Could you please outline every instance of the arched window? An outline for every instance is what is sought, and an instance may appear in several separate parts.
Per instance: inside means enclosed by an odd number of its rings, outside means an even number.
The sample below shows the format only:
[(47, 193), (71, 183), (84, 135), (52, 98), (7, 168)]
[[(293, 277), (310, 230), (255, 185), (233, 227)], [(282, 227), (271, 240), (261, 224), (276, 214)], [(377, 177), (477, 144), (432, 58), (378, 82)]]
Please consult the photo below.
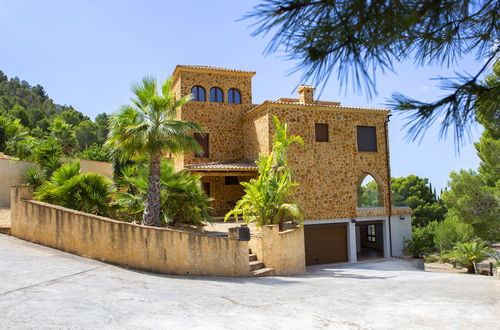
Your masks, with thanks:
[(380, 193), (379, 186), (375, 179), (370, 175), (366, 174), (364, 178), (361, 182), (358, 187), (358, 208), (382, 207), (382, 197)]
[(241, 98), (240, 93), (237, 89), (233, 88), (230, 88), (228, 92), (228, 103), (235, 104), (241, 104)]
[(192, 100), (197, 101), (204, 101), (206, 100), (205, 95), (205, 90), (203, 87), (199, 86), (193, 86), (191, 92), (193, 97)]
[(217, 87), (214, 87), (210, 89), (210, 102), (217, 102), (222, 103), (223, 101), (223, 93), (221, 89)]

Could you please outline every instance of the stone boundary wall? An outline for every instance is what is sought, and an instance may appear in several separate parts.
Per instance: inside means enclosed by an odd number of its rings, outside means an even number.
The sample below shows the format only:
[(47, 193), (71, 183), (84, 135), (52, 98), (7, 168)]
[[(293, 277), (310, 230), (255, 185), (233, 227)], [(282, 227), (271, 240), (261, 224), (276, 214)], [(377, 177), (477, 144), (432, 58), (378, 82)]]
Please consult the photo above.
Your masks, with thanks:
[(279, 232), (278, 225), (267, 225), (262, 227), (261, 235), (253, 235), (249, 245), (253, 253), (257, 254), (258, 259), (265, 263), (265, 267), (274, 268), (274, 275), (282, 276), (283, 275), (300, 275), (306, 273), (305, 256), (304, 233), (303, 225), (295, 228)]
[(18, 186), (11, 189), (12, 209), (11, 217), (12, 221), (11, 232), (13, 236), (85, 257), (136, 269), (159, 273), (181, 275), (238, 276), (250, 276), (248, 243), (226, 238), (195, 234), (163, 228), (148, 227), (114, 220), (32, 200), (33, 190), (28, 186)]

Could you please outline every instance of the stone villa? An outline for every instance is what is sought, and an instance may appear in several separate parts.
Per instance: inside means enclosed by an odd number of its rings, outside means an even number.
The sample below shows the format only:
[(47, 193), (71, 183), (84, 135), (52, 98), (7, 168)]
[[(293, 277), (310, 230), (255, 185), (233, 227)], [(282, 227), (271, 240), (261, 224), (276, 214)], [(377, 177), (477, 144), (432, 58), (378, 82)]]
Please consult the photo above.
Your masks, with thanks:
[[(178, 65), (173, 72), (173, 84), (175, 92), (179, 97), (192, 93), (194, 99), (182, 107), (179, 119), (199, 122), (208, 134), (195, 136), (204, 151), (200, 154), (188, 154), (174, 159), (177, 168), (201, 174), (204, 188), (212, 198), (213, 215), (222, 217), (244, 193), (238, 182), (257, 176), (255, 161), (260, 153), (267, 154), (271, 151), (274, 126), (271, 116), (275, 115), (289, 126), (289, 134), (301, 136), (306, 144), (302, 147), (294, 146), (287, 155), (299, 185), (295, 198), (303, 209), (306, 220), (304, 225), (306, 258), (306, 264), (337, 262), (354, 262), (368, 258), (397, 256), (402, 254), (404, 238), (411, 238), (410, 208), (399, 208), (391, 207), (388, 135), (388, 110), (343, 106), (338, 102), (314, 100), (314, 87), (301, 85), (298, 90), (298, 98), (282, 98), (257, 104), (252, 103), (252, 78), (256, 72), (202, 66)], [(364, 207), (359, 202), (360, 186), (367, 176), (371, 176), (378, 185), (378, 206)]]

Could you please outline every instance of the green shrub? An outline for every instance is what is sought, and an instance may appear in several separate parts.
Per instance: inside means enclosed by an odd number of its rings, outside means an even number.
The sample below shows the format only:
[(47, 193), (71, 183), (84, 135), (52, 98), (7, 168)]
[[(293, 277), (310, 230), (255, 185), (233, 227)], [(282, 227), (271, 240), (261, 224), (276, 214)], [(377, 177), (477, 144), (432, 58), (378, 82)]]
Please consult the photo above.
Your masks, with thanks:
[(423, 227), (418, 227), (414, 226), (412, 229), (412, 240), (405, 240), (405, 254), (410, 255), (416, 258), (419, 258), (435, 250), (434, 243), (434, 235), (435, 229), (438, 224), (438, 221), (432, 221), (427, 225)]
[(35, 192), (36, 199), (49, 203), (89, 213), (105, 216), (110, 216), (113, 209), (111, 202), (114, 191), (111, 181), (106, 178), (102, 175), (93, 173), (80, 173), (80, 164), (76, 162), (74, 163), (68, 163), (64, 164), (54, 171), (50, 179), (43, 183)]
[(444, 252), (444, 256), (456, 264), (461, 266), (466, 267), (469, 273), (477, 273), (477, 263), (478, 263), (488, 258), (487, 252), (491, 251), (490, 250), (485, 242), (477, 241), (470, 241), (472, 242), (458, 243), (456, 244), (453, 249), (445, 253)]
[(82, 151), (76, 154), (75, 153), (75, 157), (82, 159), (92, 160), (96, 161), (111, 162), (110, 149), (102, 145), (94, 144), (90, 146), (88, 146)]
[[(191, 173), (183, 171), (177, 172), (171, 162), (166, 160), (161, 160), (160, 183), (161, 225), (191, 225), (198, 226), (213, 220), (209, 213), (210, 208), (209, 204), (212, 199), (206, 195), (199, 181), (200, 177)], [(148, 180), (149, 168), (144, 165), (138, 165), (124, 168), (117, 180), (119, 191), (116, 195), (116, 205), (120, 208), (119, 219), (128, 222), (140, 222), (142, 218), (141, 216), (144, 211), (148, 189)]]
[(468, 242), (473, 240), (475, 236), (473, 227), (468, 224), (460, 222), (455, 218), (447, 218), (442, 222), (438, 223), (435, 229), (434, 236), (434, 244), (439, 251), (449, 250), (453, 248), (457, 243), (461, 243)]

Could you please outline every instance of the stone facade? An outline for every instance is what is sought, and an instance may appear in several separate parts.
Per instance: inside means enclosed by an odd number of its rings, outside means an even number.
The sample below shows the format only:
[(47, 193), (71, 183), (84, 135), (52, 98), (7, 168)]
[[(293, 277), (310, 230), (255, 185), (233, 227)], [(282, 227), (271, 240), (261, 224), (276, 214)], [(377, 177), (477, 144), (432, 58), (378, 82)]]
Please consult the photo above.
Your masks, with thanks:
[[(289, 126), (289, 134), (301, 136), (306, 144), (302, 147), (293, 146), (288, 155), (299, 185), (295, 198), (299, 202), (308, 220), (326, 220), (362, 217), (384, 216), (389, 214), (389, 188), (388, 179), (390, 173), (388, 165), (386, 122), (389, 110), (345, 107), (336, 102), (329, 102), (314, 100), (314, 88), (310, 86), (300, 86), (298, 99), (282, 98), (257, 105), (252, 104), (251, 81), (254, 72), (198, 66), (178, 66), (173, 73), (175, 91), (179, 97), (189, 94), (193, 86), (201, 86), (205, 89), (206, 102), (192, 101), (182, 107), (179, 119), (199, 122), (204, 127), (209, 136), (209, 157), (201, 158), (188, 154), (176, 159), (176, 165), (181, 168), (191, 164), (219, 161), (240, 160), (257, 160), (260, 153), (266, 155), (271, 151), (274, 126), (271, 116), (275, 115)], [(213, 202), (214, 215), (222, 216), (244, 192), (241, 188), (224, 185), (224, 172), (211, 171), (204, 174), (202, 181), (210, 182), (211, 196), (217, 200)], [(357, 196), (358, 186), (368, 173), (377, 181), (383, 207), (367, 209), (358, 209)], [(357, 144), (357, 126), (371, 126), (376, 128), (376, 152), (359, 152)], [(315, 142), (315, 123), (328, 124), (328, 142)], [(227, 97), (229, 88), (236, 88), (241, 94), (241, 104), (227, 104)], [(221, 88), (224, 94), (224, 103), (210, 102), (210, 90), (213, 87)], [(398, 214), (409, 213), (405, 211), (398, 210)]]

